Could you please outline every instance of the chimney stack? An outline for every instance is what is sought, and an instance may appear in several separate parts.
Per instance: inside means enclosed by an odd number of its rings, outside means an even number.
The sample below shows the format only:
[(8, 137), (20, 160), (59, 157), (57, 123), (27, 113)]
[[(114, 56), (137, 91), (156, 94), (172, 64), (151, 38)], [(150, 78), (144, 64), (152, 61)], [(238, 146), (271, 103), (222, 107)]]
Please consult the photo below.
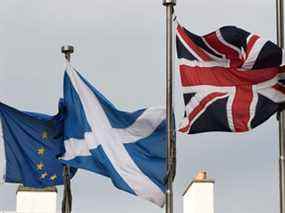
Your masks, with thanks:
[(183, 195), (183, 212), (186, 213), (214, 213), (214, 181), (207, 178), (207, 172), (203, 170), (200, 170), (186, 189)]
[(16, 212), (19, 213), (56, 213), (57, 191), (56, 187), (49, 187), (42, 189), (38, 189), (20, 186), (18, 187), (16, 198)]

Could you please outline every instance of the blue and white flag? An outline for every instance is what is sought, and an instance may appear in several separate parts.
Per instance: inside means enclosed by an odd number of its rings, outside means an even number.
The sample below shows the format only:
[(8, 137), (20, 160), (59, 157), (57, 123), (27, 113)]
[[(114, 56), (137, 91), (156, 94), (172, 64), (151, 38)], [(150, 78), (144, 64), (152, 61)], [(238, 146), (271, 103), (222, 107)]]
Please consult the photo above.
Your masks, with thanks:
[(67, 113), (65, 117), (65, 146), (66, 152), (63, 158), (63, 162), (73, 167), (85, 169), (109, 177), (115, 186), (120, 189), (148, 200), (162, 207), (165, 200), (165, 184), (164, 179), (166, 175), (166, 123), (165, 119), (166, 113), (164, 108), (152, 108), (144, 109), (130, 113), (118, 110), (101, 94), (75, 70), (68, 64), (64, 79), (64, 96)]
[[(24, 186), (40, 188), (63, 184), (63, 168), (64, 166), (58, 158), (65, 152), (63, 138), (63, 126), (64, 122), (63, 115), (63, 106), (61, 101), (60, 107), (60, 111), (56, 116), (51, 116), (40, 114), (24, 112), (18, 110), (2, 103), (0, 103), (0, 182), (17, 183), (22, 183)], [(71, 168), (71, 176), (75, 175), (75, 169)]]

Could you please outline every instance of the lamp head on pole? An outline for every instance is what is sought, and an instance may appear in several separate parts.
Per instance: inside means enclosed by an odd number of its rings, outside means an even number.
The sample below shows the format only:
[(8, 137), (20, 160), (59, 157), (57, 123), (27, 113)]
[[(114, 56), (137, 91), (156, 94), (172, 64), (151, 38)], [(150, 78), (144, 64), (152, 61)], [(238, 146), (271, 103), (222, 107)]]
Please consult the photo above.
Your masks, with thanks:
[(71, 45), (65, 45), (67, 46), (62, 46), (61, 48), (61, 52), (64, 54), (67, 61), (70, 61), (71, 55), (74, 51), (74, 47)]
[(175, 6), (176, 4), (176, 0), (163, 0), (163, 5), (165, 6), (170, 5)]

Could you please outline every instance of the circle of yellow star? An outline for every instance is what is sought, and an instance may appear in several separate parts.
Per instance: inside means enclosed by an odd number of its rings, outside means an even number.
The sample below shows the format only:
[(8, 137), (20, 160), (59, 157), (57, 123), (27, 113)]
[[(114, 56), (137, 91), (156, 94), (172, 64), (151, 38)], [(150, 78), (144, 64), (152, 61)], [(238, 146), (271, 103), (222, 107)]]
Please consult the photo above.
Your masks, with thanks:
[(41, 174), (40, 178), (43, 179), (47, 177), (48, 175), (48, 173), (46, 172), (42, 174)]
[(45, 149), (46, 148), (42, 147), (38, 149), (37, 150), (37, 154), (40, 155), (44, 155), (45, 151)]
[(44, 164), (43, 163), (40, 163), (36, 164), (37, 171), (38, 170), (43, 170), (44, 166)]
[(48, 132), (46, 131), (45, 130), (42, 134), (42, 139), (44, 140), (48, 139)]
[(50, 177), (50, 180), (55, 181), (57, 177), (58, 176), (54, 175)]

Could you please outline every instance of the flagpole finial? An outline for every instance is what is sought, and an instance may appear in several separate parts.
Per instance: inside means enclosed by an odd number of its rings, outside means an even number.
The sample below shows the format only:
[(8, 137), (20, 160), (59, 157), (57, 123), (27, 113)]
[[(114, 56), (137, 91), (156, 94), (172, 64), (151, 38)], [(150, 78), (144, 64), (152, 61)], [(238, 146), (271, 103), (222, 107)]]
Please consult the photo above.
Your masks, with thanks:
[(176, 5), (176, 0), (163, 0), (163, 4), (164, 6), (171, 5), (173, 6)]
[(66, 45), (61, 47), (61, 52), (64, 54), (67, 61), (70, 61), (71, 55), (74, 51), (74, 47), (71, 45)]

